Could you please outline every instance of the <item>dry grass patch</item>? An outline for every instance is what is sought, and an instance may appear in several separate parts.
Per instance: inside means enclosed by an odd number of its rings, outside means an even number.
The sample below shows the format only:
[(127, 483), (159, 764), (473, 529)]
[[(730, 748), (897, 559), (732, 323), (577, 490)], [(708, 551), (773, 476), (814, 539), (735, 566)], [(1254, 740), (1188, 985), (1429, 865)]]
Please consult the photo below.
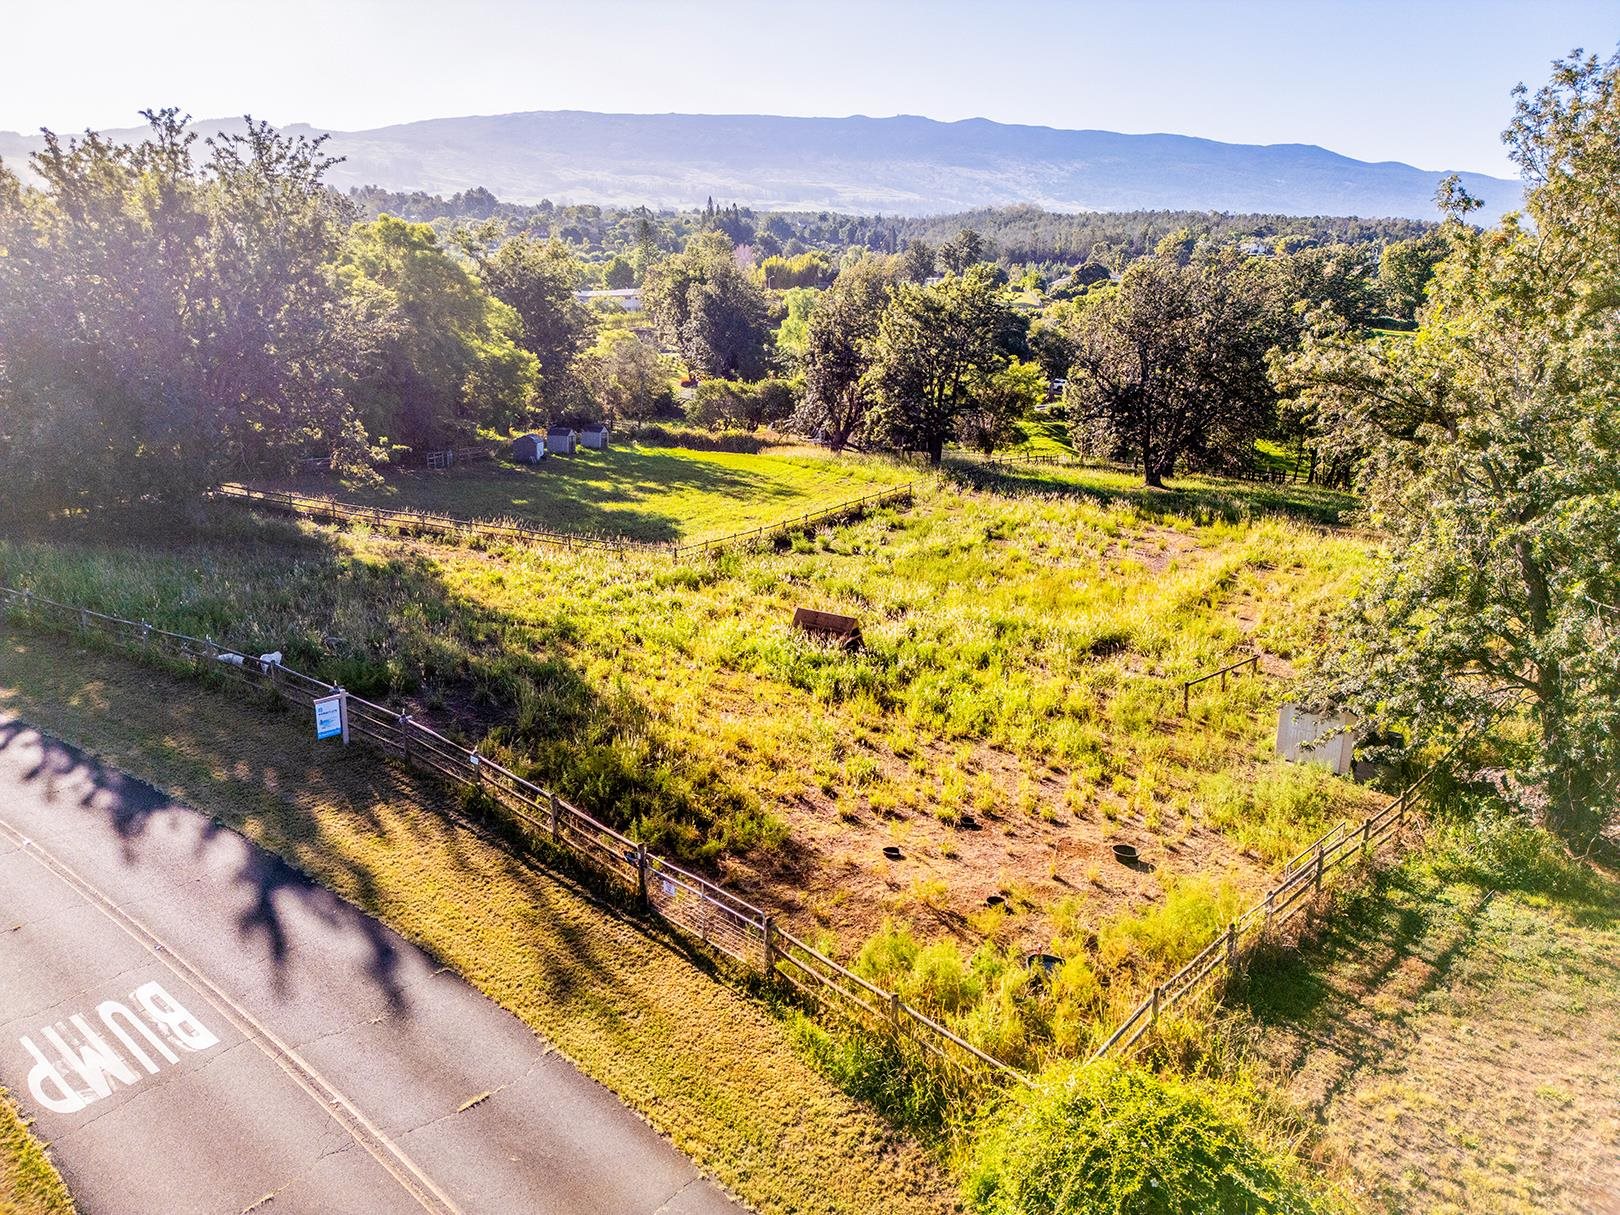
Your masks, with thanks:
[(0, 1215), (72, 1215), (74, 1205), (44, 1146), (32, 1134), (4, 1088), (0, 1088)]
[(1347, 914), (1316, 948), (1261, 969), (1251, 979), (1247, 997), (1265, 1029), (1264, 1055), (1279, 1085), (1318, 1119), (1320, 1163), (1343, 1176), (1368, 1211), (1404, 1215), (1605, 1215), (1620, 1208), (1620, 882), (1594, 871), (1559, 865), (1573, 880), (1518, 879), (1494, 865), (1461, 864), (1444, 854), (1408, 863)]

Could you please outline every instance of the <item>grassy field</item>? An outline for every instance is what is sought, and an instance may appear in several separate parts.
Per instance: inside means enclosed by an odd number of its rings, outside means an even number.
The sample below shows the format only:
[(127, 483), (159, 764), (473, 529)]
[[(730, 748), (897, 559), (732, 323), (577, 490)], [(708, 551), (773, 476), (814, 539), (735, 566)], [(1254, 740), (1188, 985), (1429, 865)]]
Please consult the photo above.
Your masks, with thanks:
[(1480, 832), (1446, 831), (1432, 846), (1346, 906), (1331, 930), (1303, 951), (1278, 955), (1252, 972), (1245, 997), (1237, 1001), (1260, 1028), (1258, 1055), (1269, 1081), (1310, 1114), (1318, 1129), (1314, 1153), (1322, 1168), (1341, 1177), (1366, 1211), (1394, 1215), (1602, 1215), (1620, 1204), (1620, 884), (1615, 875), (1567, 860), (1558, 845), (1530, 829), (1499, 827)]
[[(336, 758), (311, 740), (301, 718), (214, 693), (113, 656), (46, 639), (0, 637), (0, 713), (18, 714), (158, 786), (264, 845), (445, 961), (615, 1092), (703, 1167), (760, 1212), (923, 1215), (954, 1209), (954, 1183), (932, 1155), (839, 1090), (795, 1047), (788, 1028), (738, 991), (715, 980), (675, 943), (648, 935), (646, 927), (453, 823), (442, 811), (447, 796), (358, 752)], [(22, 1166), (38, 1173), (37, 1157)]]
[[(1366, 543), (1274, 515), (1275, 486), (1211, 486), (1219, 511), (1170, 494), (1148, 501), (1109, 474), (1060, 469), (1046, 492), (935, 484), (906, 512), (887, 511), (775, 549), (689, 562), (454, 546), (303, 526), (227, 511), (203, 523), (130, 524), (127, 535), (163, 535), (162, 544), (111, 544), (66, 532), (0, 544), (0, 577), (64, 600), (288, 655), (289, 663), (460, 727), (492, 752), (660, 848), (693, 859), (1000, 1055), (1032, 1064), (1084, 1050), (1156, 975), (1179, 964), (1303, 842), (1368, 802), (1359, 786), (1270, 760), (1271, 722), (1293, 663), (1366, 564)], [(795, 634), (788, 622), (797, 604), (853, 613), (863, 624), (865, 648), (847, 653)], [(1179, 681), (1254, 649), (1263, 674), (1201, 688), (1183, 718)], [(1066, 985), (1033, 985), (1021, 958), (1036, 949), (1068, 959)], [(1110, 843), (1135, 842), (1145, 862), (1129, 869), (1112, 861)]]
[(0, 1215), (70, 1215), (74, 1208), (67, 1191), (41, 1144), (32, 1135), (5, 1090), (0, 1087)]
[(604, 452), (582, 449), (573, 456), (553, 456), (535, 467), (493, 463), (471, 464), (441, 472), (414, 469), (391, 472), (380, 483), (300, 481), (278, 486), (306, 493), (328, 493), (347, 501), (396, 509), (417, 509), (466, 518), (509, 519), (554, 530), (627, 538), (645, 542), (691, 542), (712, 539), (813, 513), (911, 480), (915, 471), (883, 460), (831, 460), (814, 448), (781, 448), (754, 455), (620, 444)]

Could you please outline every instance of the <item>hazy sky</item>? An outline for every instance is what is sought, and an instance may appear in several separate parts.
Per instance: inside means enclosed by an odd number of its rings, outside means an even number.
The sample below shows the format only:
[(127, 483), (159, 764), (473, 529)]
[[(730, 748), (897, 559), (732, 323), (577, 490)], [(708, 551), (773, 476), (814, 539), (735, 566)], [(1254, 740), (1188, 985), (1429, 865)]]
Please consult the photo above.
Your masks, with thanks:
[(423, 118), (542, 109), (814, 115), (913, 113), (947, 120), (974, 116), (1059, 127), (1186, 133), (1242, 143), (1309, 142), (1364, 159), (1507, 174), (1498, 135), (1510, 114), (1512, 84), (1544, 80), (1550, 59), (1578, 45), (1607, 55), (1620, 37), (1620, 0), (1020, 0), (1006, 3), (904, 0), (595, 0), (587, 4), (504, 0), (167, 0), (163, 3), (0, 0), (0, 130), (132, 126), (141, 107), (175, 103), (199, 118), (238, 114), (349, 130)]

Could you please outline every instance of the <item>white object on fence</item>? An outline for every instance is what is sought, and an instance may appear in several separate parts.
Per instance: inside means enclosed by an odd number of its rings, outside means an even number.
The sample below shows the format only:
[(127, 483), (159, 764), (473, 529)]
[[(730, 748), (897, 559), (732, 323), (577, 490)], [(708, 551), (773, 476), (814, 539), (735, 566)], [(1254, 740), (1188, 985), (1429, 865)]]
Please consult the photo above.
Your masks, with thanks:
[(273, 651), (259, 655), (259, 661), (262, 667), (278, 667), (282, 665), (283, 655), (281, 651)]
[(1329, 715), (1313, 714), (1300, 709), (1291, 702), (1285, 702), (1279, 711), (1276, 750), (1278, 755), (1292, 762), (1324, 762), (1338, 775), (1347, 775), (1352, 771), (1357, 720), (1342, 712)]

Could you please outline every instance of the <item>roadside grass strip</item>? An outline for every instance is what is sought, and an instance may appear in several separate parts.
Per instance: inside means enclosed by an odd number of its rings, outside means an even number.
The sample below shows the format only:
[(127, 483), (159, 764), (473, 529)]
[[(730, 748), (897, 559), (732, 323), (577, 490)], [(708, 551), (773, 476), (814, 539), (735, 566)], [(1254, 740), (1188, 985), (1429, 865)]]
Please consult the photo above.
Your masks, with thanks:
[(763, 1213), (943, 1212), (956, 1209), (952, 1180), (936, 1156), (842, 1092), (795, 1047), (785, 1026), (672, 939), (647, 935), (647, 925), (518, 857), (443, 811), (448, 797), (437, 784), (359, 753), (323, 751), (293, 714), (245, 709), (192, 682), (53, 638), (9, 636), (0, 640), (0, 709), (61, 736), (240, 831), (442, 959), (644, 1117), (715, 1179)]
[(35, 1137), (5, 1090), (0, 1087), (0, 1215), (71, 1215), (75, 1208), (66, 1187), (49, 1157), (45, 1146)]

